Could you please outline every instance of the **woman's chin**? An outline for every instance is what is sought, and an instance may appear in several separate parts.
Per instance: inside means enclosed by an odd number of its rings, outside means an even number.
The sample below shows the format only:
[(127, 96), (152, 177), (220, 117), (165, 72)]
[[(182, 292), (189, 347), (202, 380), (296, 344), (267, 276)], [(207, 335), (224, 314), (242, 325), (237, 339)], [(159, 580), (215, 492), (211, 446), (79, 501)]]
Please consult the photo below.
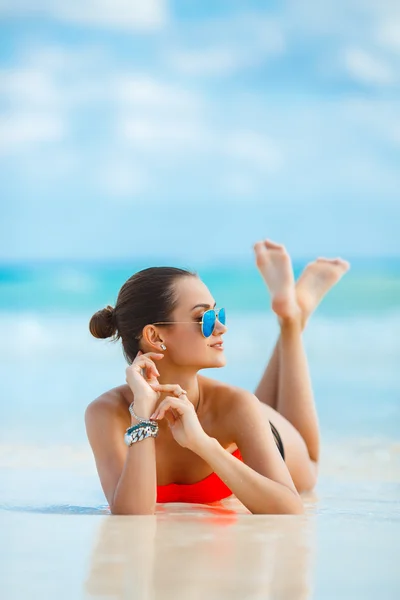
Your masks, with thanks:
[(227, 360), (225, 354), (221, 352), (221, 354), (217, 357), (216, 357), (211, 361), (209, 362), (211, 363), (208, 368), (218, 368), (223, 367), (227, 364)]

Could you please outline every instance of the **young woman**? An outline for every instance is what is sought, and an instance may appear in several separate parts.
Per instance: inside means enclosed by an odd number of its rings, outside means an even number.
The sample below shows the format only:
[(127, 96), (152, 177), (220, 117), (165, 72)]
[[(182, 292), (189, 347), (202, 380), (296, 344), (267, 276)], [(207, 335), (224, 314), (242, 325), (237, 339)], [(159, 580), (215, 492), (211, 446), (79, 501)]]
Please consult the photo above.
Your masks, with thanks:
[(226, 332), (224, 309), (216, 310), (214, 297), (196, 274), (180, 269), (161, 267), (146, 269), (133, 275), (121, 288), (115, 308), (109, 306), (93, 315), (89, 329), (96, 338), (121, 338), (124, 354), (129, 364), (126, 370), (126, 383), (103, 394), (89, 405), (85, 414), (86, 427), (103, 490), (113, 514), (154, 514), (156, 502), (214, 502), (234, 494), (253, 514), (300, 514), (304, 511), (299, 493), (312, 489), (316, 481), (319, 456), (319, 429), (306, 358), (301, 337), (307, 319), (326, 293), (349, 268), (349, 263), (340, 259), (320, 259), (308, 265), (295, 285), (290, 257), (283, 246), (266, 240), (255, 245), (256, 262), (270, 293), (272, 306), (280, 325), (280, 336), (272, 357), (254, 395), (248, 391), (198, 375), (199, 369), (224, 367), (223, 337)]

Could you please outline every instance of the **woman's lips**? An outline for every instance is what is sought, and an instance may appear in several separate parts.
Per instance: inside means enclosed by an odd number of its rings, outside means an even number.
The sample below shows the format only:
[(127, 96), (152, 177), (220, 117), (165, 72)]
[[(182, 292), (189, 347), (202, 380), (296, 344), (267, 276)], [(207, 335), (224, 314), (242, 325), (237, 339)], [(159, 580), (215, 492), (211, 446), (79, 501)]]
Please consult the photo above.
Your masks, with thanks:
[(209, 347), (216, 349), (217, 350), (223, 351), (221, 350), (225, 349), (223, 348), (223, 344), (221, 342), (220, 344), (216, 344)]

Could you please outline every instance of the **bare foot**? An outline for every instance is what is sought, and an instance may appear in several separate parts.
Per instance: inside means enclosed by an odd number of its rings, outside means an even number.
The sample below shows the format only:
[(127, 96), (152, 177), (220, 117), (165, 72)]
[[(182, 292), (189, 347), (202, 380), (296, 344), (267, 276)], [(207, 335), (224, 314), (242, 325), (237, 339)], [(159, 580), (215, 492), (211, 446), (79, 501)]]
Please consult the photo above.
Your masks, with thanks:
[(307, 265), (298, 280), (296, 286), (297, 301), (303, 313), (303, 326), (311, 314), (316, 308), (326, 294), (341, 278), (350, 269), (350, 264), (346, 261), (339, 258), (335, 259), (318, 258), (317, 260)]
[(257, 266), (261, 273), (270, 293), (271, 299), (272, 309), (277, 315), (281, 323), (284, 321), (302, 320), (302, 311), (297, 301), (293, 271), (290, 257), (284, 246), (275, 243), (269, 240), (262, 241), (255, 244), (254, 248)]

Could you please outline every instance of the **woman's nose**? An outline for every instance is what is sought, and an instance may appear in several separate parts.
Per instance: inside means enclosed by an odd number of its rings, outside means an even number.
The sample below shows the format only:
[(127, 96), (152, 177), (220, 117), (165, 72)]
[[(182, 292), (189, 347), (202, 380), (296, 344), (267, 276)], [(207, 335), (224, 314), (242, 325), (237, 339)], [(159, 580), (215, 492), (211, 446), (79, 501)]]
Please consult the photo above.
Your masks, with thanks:
[(216, 335), (220, 335), (226, 332), (228, 328), (227, 327), (227, 326), (221, 323), (217, 317), (213, 334)]

